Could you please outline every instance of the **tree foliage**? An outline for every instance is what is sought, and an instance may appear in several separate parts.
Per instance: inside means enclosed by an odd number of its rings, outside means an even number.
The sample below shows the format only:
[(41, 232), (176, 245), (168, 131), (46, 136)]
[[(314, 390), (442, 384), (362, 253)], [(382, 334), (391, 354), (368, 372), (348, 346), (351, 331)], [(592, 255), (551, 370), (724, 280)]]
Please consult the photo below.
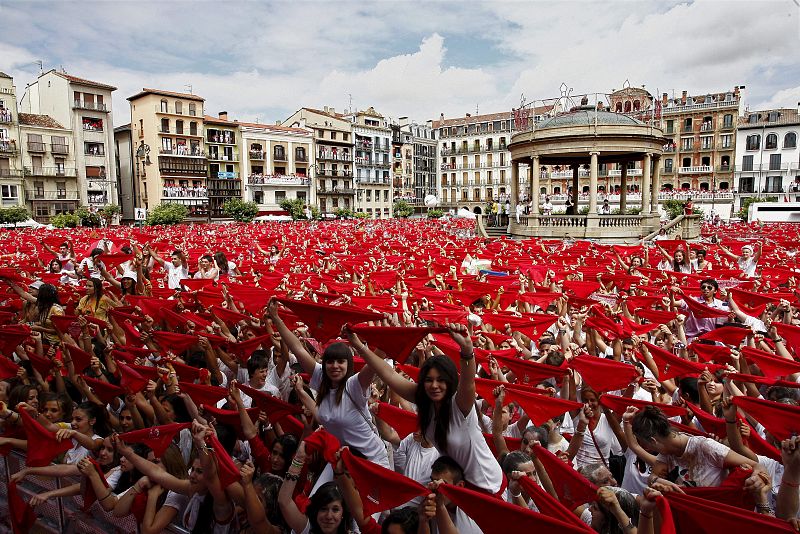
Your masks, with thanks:
[(754, 203), (765, 202), (778, 202), (778, 197), (771, 196), (773, 197), (750, 197), (741, 199), (741, 208), (736, 214), (742, 221), (747, 221), (749, 209), (749, 206)]
[(429, 218), (441, 218), (444, 214), (443, 210), (439, 209), (432, 209), (428, 211), (427, 216)]
[(249, 202), (236, 198), (232, 198), (223, 203), (222, 208), (224, 214), (238, 222), (251, 222), (258, 214), (258, 205), (254, 202)]
[(185, 205), (176, 203), (162, 203), (149, 211), (146, 221), (147, 226), (164, 225), (172, 225), (181, 223), (185, 219), (188, 214), (188, 209)]
[(30, 213), (24, 206), (14, 206), (12, 207), (0, 209), (0, 223), (5, 224), (12, 224), (16, 225), (18, 223), (25, 222), (31, 218)]
[(51, 218), (50, 222), (54, 227), (59, 228), (74, 228), (79, 226), (81, 222), (80, 217), (75, 213), (62, 213), (55, 216)]
[(399, 200), (394, 203), (393, 208), (393, 216), (401, 218), (406, 218), (410, 216), (414, 213), (414, 208), (407, 202), (403, 200)]
[(88, 227), (99, 227), (101, 223), (101, 218), (100, 214), (95, 212), (91, 212), (87, 206), (81, 206), (73, 213), (79, 217), (81, 226)]

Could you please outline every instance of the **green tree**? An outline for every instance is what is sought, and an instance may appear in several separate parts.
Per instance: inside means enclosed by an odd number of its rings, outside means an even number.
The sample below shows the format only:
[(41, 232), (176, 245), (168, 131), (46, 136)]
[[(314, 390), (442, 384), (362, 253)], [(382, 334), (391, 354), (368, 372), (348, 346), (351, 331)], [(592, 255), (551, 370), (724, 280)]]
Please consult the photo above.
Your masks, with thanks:
[(444, 213), (443, 210), (439, 209), (432, 209), (428, 211), (427, 216), (429, 218), (434, 218), (434, 219), (442, 217)]
[(288, 198), (281, 201), (279, 205), (283, 210), (289, 213), (293, 220), (304, 219), (306, 215), (303, 213), (304, 203), (303, 199), (288, 199)]
[(393, 208), (393, 216), (400, 218), (406, 218), (414, 213), (414, 208), (407, 202), (403, 200), (399, 200), (394, 203)]
[(114, 217), (114, 216), (121, 213), (121, 206), (114, 204), (108, 204), (100, 211), (100, 215), (104, 218), (109, 224)]
[(100, 214), (91, 212), (88, 207), (80, 206), (74, 213), (79, 217), (81, 225), (85, 227), (96, 227), (100, 226), (101, 220)]
[(356, 218), (360, 219), (364, 219), (371, 218), (369, 214), (365, 212), (356, 212), (352, 215)]
[(149, 211), (146, 221), (147, 226), (162, 225), (172, 225), (181, 223), (185, 219), (188, 214), (188, 209), (185, 205), (176, 203), (162, 203)]
[(247, 202), (237, 198), (232, 198), (223, 203), (222, 208), (224, 214), (238, 222), (250, 222), (258, 215), (258, 206), (254, 201)]
[(31, 218), (30, 214), (24, 206), (14, 206), (8, 208), (0, 209), (0, 223), (17, 225), (16, 224), (24, 222)]
[(80, 217), (74, 213), (63, 213), (55, 216), (51, 218), (50, 222), (54, 227), (59, 228), (74, 228), (80, 225), (81, 221)]
[(346, 218), (353, 217), (354, 215), (353, 211), (348, 208), (336, 208), (338, 209), (334, 210), (334, 215), (339, 218)]
[(749, 206), (754, 203), (765, 202), (778, 202), (778, 197), (753, 197), (743, 198), (741, 201), (741, 208), (736, 214), (741, 220), (746, 221), (748, 217)]

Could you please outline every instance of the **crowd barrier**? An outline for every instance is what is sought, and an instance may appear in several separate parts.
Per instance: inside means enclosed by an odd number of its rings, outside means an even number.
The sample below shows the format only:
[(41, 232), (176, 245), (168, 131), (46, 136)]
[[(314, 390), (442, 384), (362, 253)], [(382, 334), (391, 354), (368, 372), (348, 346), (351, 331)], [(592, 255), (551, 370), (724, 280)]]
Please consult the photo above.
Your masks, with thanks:
[[(34, 508), (37, 518), (35, 526), (31, 529), (31, 533), (100, 534), (138, 534), (139, 530), (137, 522), (132, 515), (125, 517), (116, 517), (105, 511), (95, 502), (88, 512), (81, 511), (83, 500), (81, 496), (52, 498)], [(8, 501), (8, 484), (10, 477), (25, 466), (25, 456), (17, 452), (13, 452), (5, 457), (0, 457), (0, 533), (4, 534), (12, 532)], [(27, 502), (32, 495), (68, 486), (80, 482), (82, 477), (62, 477), (58, 478), (27, 476), (17, 487), (23, 499)], [(162, 532), (173, 534), (189, 534), (188, 531), (176, 525), (171, 525)]]

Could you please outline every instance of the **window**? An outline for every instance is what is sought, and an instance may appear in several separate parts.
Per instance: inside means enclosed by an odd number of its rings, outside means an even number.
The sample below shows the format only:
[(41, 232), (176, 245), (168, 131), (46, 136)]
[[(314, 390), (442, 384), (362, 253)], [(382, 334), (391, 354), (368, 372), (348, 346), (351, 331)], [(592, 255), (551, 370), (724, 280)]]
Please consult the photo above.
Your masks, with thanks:
[(785, 134), (783, 148), (796, 148), (797, 144), (797, 134), (793, 132), (788, 132), (790, 133)]
[(764, 192), (767, 193), (771, 193), (782, 192), (782, 176), (766, 176), (766, 186)]
[(285, 160), (286, 158), (285, 149), (286, 148), (281, 145), (276, 145), (274, 148), (274, 158), (277, 160)]
[(765, 149), (768, 150), (777, 149), (778, 145), (778, 138), (776, 134), (771, 133), (766, 136), (765, 141)]
[(723, 191), (727, 191), (729, 188), (729, 184), (727, 181), (723, 181), (719, 183), (719, 190)]
[(723, 135), (720, 137), (721, 143), (721, 148), (725, 149), (727, 148), (731, 148), (732, 140), (732, 135), (730, 134), (725, 134), (727, 135)]
[[(349, 138), (349, 134), (347, 133), (342, 133), (342, 137), (343, 141), (348, 141)], [(333, 137), (331, 138), (336, 138), (334, 137)]]
[(333, 131), (331, 131), (330, 135), (332, 140), (335, 140), (337, 137), (337, 132)]
[(162, 118), (161, 121), (161, 132), (164, 133), (169, 133), (169, 119), (167, 118)]
[(671, 158), (666, 158), (664, 163), (664, 167), (665, 171), (670, 172), (672, 172), (673, 168), (673, 159)]
[(687, 117), (684, 121), (684, 126), (683, 130), (687, 132), (691, 132), (692, 130), (692, 119)]
[(50, 215), (50, 206), (47, 204), (37, 204), (36, 206), (35, 215), (38, 217), (49, 217)]
[(304, 147), (297, 147), (295, 150), (295, 159), (299, 161), (306, 161), (306, 151)]
[(725, 114), (723, 120), (723, 128), (729, 128), (733, 127), (733, 115), (731, 114)]
[(34, 184), (34, 194), (35, 198), (43, 198), (44, 196), (44, 182), (40, 181), (35, 181)]
[(196, 122), (192, 121), (190, 124), (189, 131), (189, 135), (194, 135), (194, 136), (198, 135), (197, 124)]
[(2, 205), (14, 205), (18, 203), (18, 189), (17, 185), (2, 185), (1, 192), (2, 201)]
[(183, 124), (184, 124), (183, 120), (176, 120), (176, 134), (183, 134), (184, 132)]
[(286, 191), (279, 190), (275, 190), (275, 203), (279, 203), (286, 199)]
[(188, 114), (191, 116), (196, 116), (196, 107), (195, 103), (189, 103), (188, 106)]
[(739, 181), (739, 193), (751, 193), (755, 192), (754, 189), (754, 177), (741, 177)]
[(674, 120), (667, 120), (666, 123), (666, 129), (665, 133), (670, 134), (674, 132)]
[(747, 156), (743, 156), (742, 163), (742, 170), (745, 171), (753, 171), (753, 167), (754, 157), (753, 155), (745, 155)]
[(304, 191), (297, 191), (296, 196), (296, 197), (298, 200), (302, 200), (305, 202), (307, 199), (307, 193)]
[(755, 134), (747, 136), (746, 141), (746, 150), (758, 150), (760, 147), (760, 134)]
[(693, 138), (689, 137), (685, 137), (687, 138), (682, 138), (682, 149), (683, 151), (692, 150), (693, 144)]
[(178, 114), (182, 114), (182, 102), (180, 101), (175, 101), (175, 113)]
[(779, 113), (775, 111), (771, 111), (768, 115), (768, 119), (766, 119), (770, 122), (774, 122), (777, 121), (780, 115)]
[(682, 161), (682, 167), (691, 167), (692, 165), (691, 158), (683, 158)]
[(67, 194), (66, 189), (66, 182), (61, 181), (63, 182), (56, 182), (57, 198), (60, 199), (66, 199)]
[(372, 192), (370, 189), (366, 189), (365, 198), (367, 202), (371, 202), (372, 200)]
[(168, 104), (167, 100), (163, 99), (162, 99), (160, 103), (160, 109), (161, 113), (168, 113)]
[(780, 170), (781, 166), (781, 154), (771, 154), (770, 157), (769, 166), (769, 170)]
[(701, 149), (707, 150), (713, 148), (713, 136), (704, 136), (706, 137), (701, 137)]

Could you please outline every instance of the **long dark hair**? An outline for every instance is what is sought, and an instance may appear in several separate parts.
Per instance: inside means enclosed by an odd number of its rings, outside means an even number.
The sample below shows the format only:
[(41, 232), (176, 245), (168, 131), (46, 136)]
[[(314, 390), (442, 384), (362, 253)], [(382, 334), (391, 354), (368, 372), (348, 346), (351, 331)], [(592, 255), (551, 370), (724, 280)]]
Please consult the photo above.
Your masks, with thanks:
[[(449, 425), (452, 400), (456, 391), (458, 380), (458, 373), (454, 362), (447, 356), (437, 355), (427, 359), (420, 369), (419, 378), (415, 395), (415, 400), (418, 410), (418, 417), (420, 428), (424, 434), (435, 416), (434, 438), (437, 447), (443, 454), (447, 455)], [(425, 382), (431, 369), (436, 369), (447, 386), (444, 397), (437, 413), (435, 414), (435, 407), (425, 391)]]
[(319, 407), (332, 388), (332, 383), (325, 370), (325, 365), (327, 361), (343, 359), (347, 360), (347, 372), (336, 392), (336, 405), (340, 404), (346, 386), (346, 382), (354, 373), (353, 353), (346, 343), (336, 342), (327, 347), (322, 356), (322, 373), (321, 382), (316, 401)]
[(312, 497), (306, 511), (306, 515), (309, 521), (311, 534), (322, 533), (317, 520), (317, 516), (320, 510), (325, 506), (335, 501), (339, 501), (342, 503), (343, 513), (342, 520), (337, 530), (337, 534), (347, 534), (351, 525), (351, 517), (340, 491), (335, 481), (331, 481), (326, 483), (319, 487)]
[(88, 282), (92, 284), (94, 292), (93, 297), (95, 301), (95, 305), (94, 307), (96, 311), (101, 301), (103, 296), (104, 290), (102, 282), (98, 279), (94, 278), (89, 278)]
[(632, 430), (637, 439), (643, 442), (652, 442), (656, 437), (665, 438), (670, 436), (674, 431), (669, 420), (660, 408), (652, 406), (647, 406), (633, 417)]
[(53, 284), (45, 283), (40, 286), (38, 292), (37, 299), (38, 317), (38, 321), (43, 324), (46, 322), (49, 313), (53, 305), (61, 305), (59, 298), (58, 289)]
[(227, 258), (223, 252), (218, 252), (214, 254), (214, 260), (220, 272), (224, 274), (229, 274), (229, 267)]
[(104, 438), (109, 436), (112, 430), (109, 423), (107, 410), (102, 406), (89, 401), (85, 401), (75, 406), (74, 409), (85, 411), (89, 419), (95, 419), (95, 422), (92, 427), (94, 433)]

